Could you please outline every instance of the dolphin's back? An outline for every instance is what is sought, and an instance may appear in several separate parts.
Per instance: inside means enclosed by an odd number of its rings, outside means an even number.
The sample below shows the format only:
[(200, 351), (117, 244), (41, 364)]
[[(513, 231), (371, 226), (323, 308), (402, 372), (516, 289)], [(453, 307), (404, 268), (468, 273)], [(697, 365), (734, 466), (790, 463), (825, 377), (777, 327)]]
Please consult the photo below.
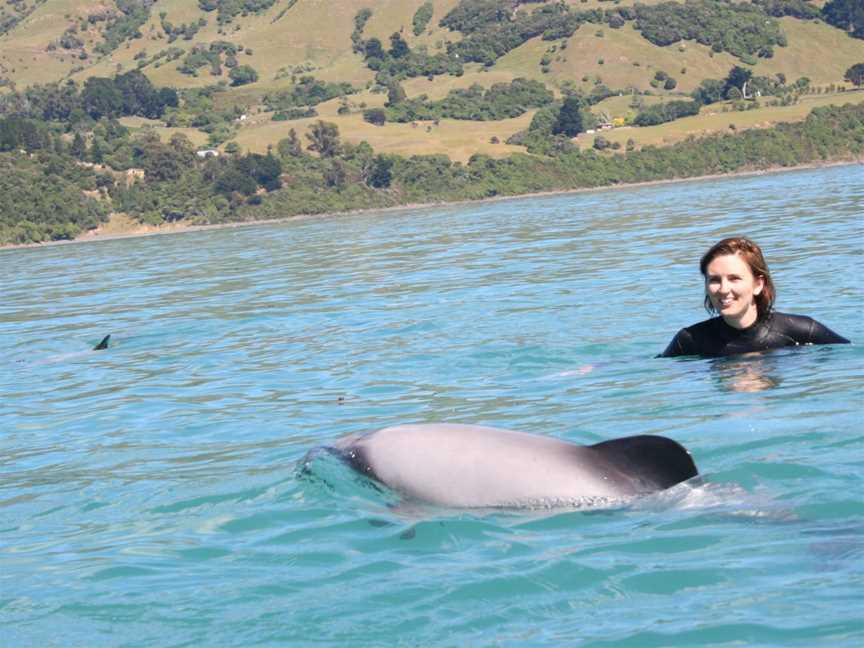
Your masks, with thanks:
[[(587, 447), (548, 437), (482, 426), (450, 424), (425, 424), (390, 427), (363, 436), (344, 439), (336, 444), (336, 449), (356, 470), (407, 496), (440, 505), (458, 507), (498, 507), (579, 505), (661, 490), (695, 475), (695, 467), (686, 450), (673, 441), (660, 437), (645, 436), (614, 440)], [(666, 454), (670, 456), (671, 467), (664, 466)]]

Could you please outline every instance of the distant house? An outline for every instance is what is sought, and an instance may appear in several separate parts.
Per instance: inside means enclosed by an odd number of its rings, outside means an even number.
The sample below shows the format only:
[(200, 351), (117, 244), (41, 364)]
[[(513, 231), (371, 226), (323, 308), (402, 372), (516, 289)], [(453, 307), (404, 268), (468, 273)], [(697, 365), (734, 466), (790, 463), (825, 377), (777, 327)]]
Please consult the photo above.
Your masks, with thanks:
[(219, 151), (214, 149), (204, 149), (196, 151), (196, 155), (200, 158), (217, 157), (220, 155)]
[(605, 113), (601, 113), (600, 118), (597, 125), (597, 130), (608, 130), (613, 128), (612, 120), (609, 114), (604, 112)]

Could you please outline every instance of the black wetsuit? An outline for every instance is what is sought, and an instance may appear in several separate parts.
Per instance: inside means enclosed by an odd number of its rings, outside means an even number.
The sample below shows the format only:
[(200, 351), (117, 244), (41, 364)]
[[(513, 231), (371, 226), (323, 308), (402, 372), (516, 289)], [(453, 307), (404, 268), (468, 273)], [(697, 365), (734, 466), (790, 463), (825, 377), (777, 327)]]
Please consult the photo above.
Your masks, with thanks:
[(669, 357), (685, 355), (697, 355), (705, 357), (723, 356), (809, 344), (826, 344), (849, 343), (847, 339), (835, 333), (810, 317), (774, 312), (745, 329), (737, 329), (727, 324), (722, 317), (716, 317), (682, 329), (678, 332), (664, 352), (658, 357)]

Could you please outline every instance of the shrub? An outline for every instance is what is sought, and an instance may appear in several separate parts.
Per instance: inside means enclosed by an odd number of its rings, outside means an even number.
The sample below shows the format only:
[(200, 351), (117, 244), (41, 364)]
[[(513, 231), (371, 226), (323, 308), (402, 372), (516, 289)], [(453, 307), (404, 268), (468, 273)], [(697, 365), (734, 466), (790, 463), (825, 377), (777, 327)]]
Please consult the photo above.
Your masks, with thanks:
[(374, 108), (363, 111), (363, 117), (364, 121), (377, 126), (383, 126), (386, 122), (386, 111), (380, 108)]
[(241, 65), (233, 68), (229, 73), (229, 77), (231, 80), (233, 86), (240, 86), (256, 82), (258, 79), (258, 74), (253, 67), (246, 65)]
[(599, 135), (594, 138), (593, 144), (593, 148), (597, 150), (604, 150), (612, 146), (608, 139), (601, 135)]
[(415, 36), (419, 36), (425, 29), (433, 15), (433, 7), (432, 3), (427, 1), (418, 8), (413, 17), (413, 32)]
[(273, 121), (286, 121), (307, 118), (317, 116), (317, 111), (311, 107), (300, 107), (296, 108), (291, 108), (275, 112), (272, 118)]

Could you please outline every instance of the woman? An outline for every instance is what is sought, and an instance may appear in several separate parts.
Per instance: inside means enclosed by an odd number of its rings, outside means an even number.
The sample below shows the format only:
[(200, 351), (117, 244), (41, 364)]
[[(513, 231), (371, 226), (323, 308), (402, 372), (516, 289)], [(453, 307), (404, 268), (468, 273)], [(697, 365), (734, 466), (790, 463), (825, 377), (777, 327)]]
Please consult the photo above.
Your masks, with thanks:
[(668, 357), (684, 355), (722, 356), (808, 344), (850, 343), (846, 339), (809, 317), (773, 312), (776, 291), (761, 250), (758, 245), (745, 238), (735, 237), (725, 239), (711, 247), (701, 259), (700, 268), (705, 280), (705, 309), (719, 316), (680, 330), (660, 357)]

